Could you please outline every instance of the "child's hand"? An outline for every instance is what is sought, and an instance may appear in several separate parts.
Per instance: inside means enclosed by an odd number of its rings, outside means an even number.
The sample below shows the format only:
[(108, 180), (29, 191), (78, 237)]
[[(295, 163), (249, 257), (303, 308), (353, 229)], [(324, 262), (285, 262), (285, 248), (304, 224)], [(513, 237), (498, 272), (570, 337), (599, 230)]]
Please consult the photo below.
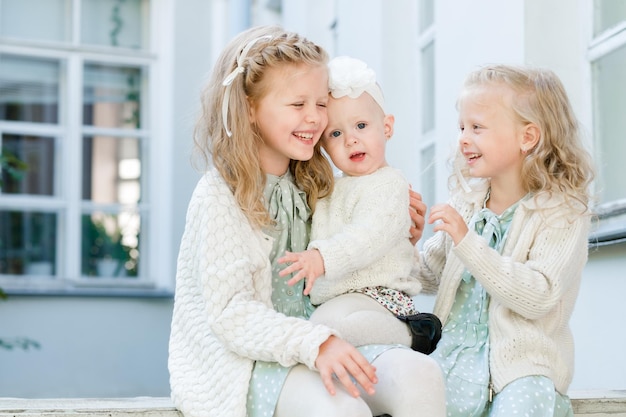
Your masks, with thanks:
[(436, 223), (433, 230), (436, 232), (441, 230), (444, 231), (450, 235), (456, 245), (464, 238), (468, 231), (468, 228), (464, 220), (458, 212), (448, 204), (439, 204), (431, 207), (428, 222), (430, 224)]
[(376, 368), (369, 363), (356, 348), (347, 342), (335, 336), (330, 336), (325, 342), (320, 345), (318, 356), (315, 362), (315, 365), (319, 371), (323, 382), (330, 395), (335, 395), (336, 391), (333, 380), (333, 375), (340, 382), (353, 397), (359, 397), (360, 394), (356, 384), (359, 384), (367, 394), (372, 395), (375, 393), (374, 385), (378, 382), (376, 374)]
[(292, 263), (278, 274), (283, 277), (295, 272), (295, 274), (287, 283), (292, 286), (302, 279), (306, 279), (305, 284), (304, 295), (308, 295), (313, 286), (315, 280), (324, 273), (324, 266), (323, 259), (318, 250), (314, 249), (296, 253), (286, 251), (284, 256), (278, 259), (278, 264), (288, 263)]
[(427, 208), (426, 204), (422, 200), (421, 195), (409, 188), (410, 205), (409, 212), (411, 218), (410, 239), (411, 244), (414, 245), (418, 242), (422, 235), (425, 222), (425, 216)]

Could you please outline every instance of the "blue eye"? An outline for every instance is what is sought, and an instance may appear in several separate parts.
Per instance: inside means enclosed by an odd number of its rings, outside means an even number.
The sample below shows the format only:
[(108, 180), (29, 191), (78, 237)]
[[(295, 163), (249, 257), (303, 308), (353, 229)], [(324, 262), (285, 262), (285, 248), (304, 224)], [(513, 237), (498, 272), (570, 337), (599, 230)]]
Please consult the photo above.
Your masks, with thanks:
[(361, 122), (357, 124), (357, 128), (359, 129), (363, 129), (367, 126), (366, 123), (362, 122)]
[(332, 131), (329, 136), (335, 138), (340, 136), (341, 134), (341, 132), (336, 130), (334, 131)]

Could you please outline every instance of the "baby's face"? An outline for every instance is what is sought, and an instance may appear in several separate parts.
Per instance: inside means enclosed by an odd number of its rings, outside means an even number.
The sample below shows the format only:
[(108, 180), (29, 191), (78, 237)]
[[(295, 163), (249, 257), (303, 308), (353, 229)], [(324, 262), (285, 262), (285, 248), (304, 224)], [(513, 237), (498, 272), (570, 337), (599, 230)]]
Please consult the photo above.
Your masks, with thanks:
[(373, 98), (367, 93), (363, 93), (355, 99), (346, 96), (336, 99), (331, 96), (328, 103), (328, 124), (322, 135), (322, 145), (331, 158), (335, 166), (347, 175), (354, 176), (368, 175), (387, 165), (385, 154), (385, 146), (393, 131), (393, 116), (385, 114)]

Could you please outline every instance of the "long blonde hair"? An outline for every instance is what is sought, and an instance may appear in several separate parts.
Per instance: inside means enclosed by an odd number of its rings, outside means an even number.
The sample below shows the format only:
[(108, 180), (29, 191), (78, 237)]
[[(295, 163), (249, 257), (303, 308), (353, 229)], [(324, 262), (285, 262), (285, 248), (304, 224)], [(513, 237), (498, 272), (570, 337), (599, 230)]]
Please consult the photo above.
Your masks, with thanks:
[[(267, 93), (268, 87), (264, 81), (267, 70), (285, 65), (295, 65), (326, 66), (329, 57), (324, 49), (296, 33), (288, 32), (276, 26), (261, 26), (246, 30), (230, 41), (216, 62), (214, 71), (202, 94), (202, 111), (194, 131), (195, 149), (206, 165), (211, 161), (233, 192), (240, 207), (253, 225), (263, 227), (272, 223), (263, 200), (263, 194), (266, 177), (261, 168), (258, 151), (262, 141), (249, 119), (251, 103), (259, 102)], [(296, 185), (306, 193), (309, 206), (314, 210), (317, 199), (331, 194), (333, 183), (333, 171), (318, 142), (315, 148), (313, 157), (307, 161), (291, 161), (289, 169), (295, 177)], [(222, 106), (226, 89), (222, 82), (239, 66), (242, 72), (232, 81), (226, 121), (223, 116)], [(247, 54), (237, 62), (239, 56), (247, 46)], [(228, 134), (226, 126), (232, 131), (232, 136)]]
[[(546, 69), (501, 65), (488, 65), (469, 74), (464, 83), (464, 88), (488, 85), (506, 86), (513, 91), (512, 110), (522, 124), (533, 123), (540, 128), (540, 138), (537, 144), (529, 151), (524, 160), (521, 173), (522, 183), (526, 191), (537, 195), (541, 193), (564, 193), (569, 201), (578, 201), (588, 210), (590, 202), (590, 184), (594, 177), (594, 172), (591, 156), (583, 146), (580, 127), (563, 85), (555, 73)], [(469, 178), (467, 166), (463, 157), (458, 151), (454, 159), (455, 174), (461, 174), (463, 178), (453, 178), (451, 188), (460, 188), (465, 180)]]

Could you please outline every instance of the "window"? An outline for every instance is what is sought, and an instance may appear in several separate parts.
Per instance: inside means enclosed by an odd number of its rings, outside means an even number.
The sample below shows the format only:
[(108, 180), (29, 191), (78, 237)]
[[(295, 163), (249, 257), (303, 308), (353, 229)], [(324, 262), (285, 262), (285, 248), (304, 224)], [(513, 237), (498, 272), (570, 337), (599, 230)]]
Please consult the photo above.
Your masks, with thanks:
[(150, 145), (149, 113), (147, 97), (150, 69), (156, 60), (149, 50), (148, 35), (149, 0), (0, 0), (0, 143), (3, 157), (24, 162), (24, 169), (2, 170), (0, 186), (0, 277), (3, 287), (30, 288), (34, 281), (50, 289), (105, 281), (115, 278), (114, 285), (125, 286), (148, 281), (141, 253), (149, 213), (144, 172)]
[[(419, 88), (418, 92), (420, 99), (420, 147), (420, 192), (424, 201), (430, 206), (437, 199), (436, 190), (437, 179), (435, 162), (437, 153), (436, 141), (435, 104), (435, 2), (431, 0), (421, 0), (418, 4), (418, 28), (417, 45), (419, 57)], [(426, 224), (423, 235), (418, 243), (420, 247), (427, 239), (433, 235), (433, 226)]]
[(599, 244), (608, 244), (626, 240), (626, 188), (623, 184), (622, 158), (626, 153), (626, 121), (623, 117), (626, 111), (626, 2), (619, 0), (593, 0), (593, 36), (589, 49), (592, 79), (592, 100), (594, 153), (597, 171), (596, 192), (600, 201), (597, 210), (601, 220), (599, 228), (592, 237), (592, 242)]
[[(436, 159), (434, 143), (431, 143), (422, 149), (420, 155), (420, 165), (422, 168), (420, 176), (420, 191), (423, 201), (427, 202), (430, 206), (436, 199), (436, 176), (435, 163)], [(425, 222), (425, 224), (422, 238), (417, 242), (420, 246), (430, 237), (434, 235), (433, 229), (434, 225)]]
[(422, 98), (421, 102), (422, 120), (422, 133), (427, 133), (431, 131), (435, 128), (435, 77), (434, 46), (434, 42), (431, 42), (422, 48), (421, 53), (421, 94)]
[(418, 5), (419, 9), (418, 11), (419, 15), (419, 30), (420, 34), (424, 33), (427, 30), (434, 24), (434, 0), (420, 0)]

